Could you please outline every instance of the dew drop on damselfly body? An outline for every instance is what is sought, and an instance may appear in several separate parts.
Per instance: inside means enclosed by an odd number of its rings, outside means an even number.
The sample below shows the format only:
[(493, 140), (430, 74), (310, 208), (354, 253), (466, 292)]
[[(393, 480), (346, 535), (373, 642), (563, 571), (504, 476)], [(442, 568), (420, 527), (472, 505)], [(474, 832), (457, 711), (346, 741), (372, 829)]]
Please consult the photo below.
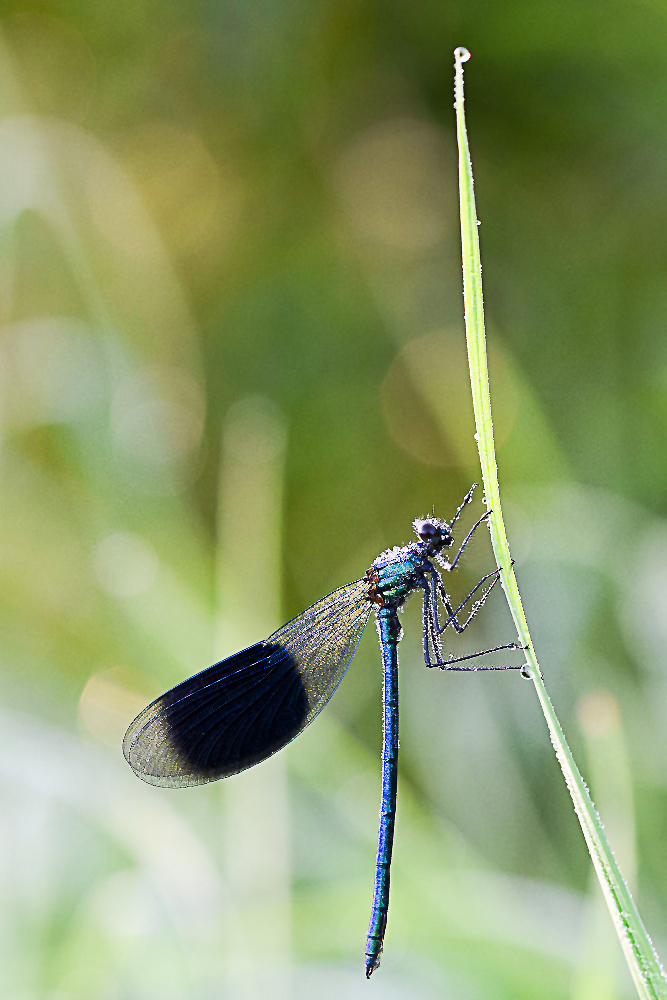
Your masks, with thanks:
[[(376, 558), (363, 577), (327, 595), (266, 639), (190, 677), (148, 705), (128, 728), (123, 745), (125, 757), (136, 774), (146, 782), (163, 787), (183, 787), (202, 784), (238, 773), (268, 758), (296, 737), (316, 716), (332, 696), (353, 657), (372, 610), (376, 616), (383, 667), (383, 731), (382, 798), (372, 911), (366, 947), (366, 976), (379, 966), (387, 918), (396, 800), (398, 745), (398, 646), (402, 633), (398, 613), (409, 594), (423, 590), (423, 649), (426, 666), (450, 670), (512, 670), (526, 666), (458, 666), (462, 662), (497, 650), (520, 648), (517, 643), (507, 643), (477, 653), (443, 659), (440, 638), (448, 627), (462, 633), (483, 605), (499, 577), (499, 569), (485, 576), (455, 609), (438, 572), (454, 569), (475, 529), (490, 515), (488, 511), (473, 525), (450, 563), (441, 554), (453, 545), (452, 528), (473, 496), (473, 486), (449, 523), (432, 515), (412, 522), (418, 541), (387, 550)], [(477, 595), (463, 622), (456, 618)]]

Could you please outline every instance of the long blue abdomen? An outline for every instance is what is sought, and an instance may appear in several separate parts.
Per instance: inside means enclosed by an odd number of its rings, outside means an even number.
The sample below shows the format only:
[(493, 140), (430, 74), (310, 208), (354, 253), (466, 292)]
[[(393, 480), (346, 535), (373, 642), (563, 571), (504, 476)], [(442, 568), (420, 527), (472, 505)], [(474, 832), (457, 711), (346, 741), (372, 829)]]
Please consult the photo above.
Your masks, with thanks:
[(383, 667), (383, 744), (382, 767), (382, 793), (373, 903), (367, 939), (366, 956), (366, 975), (368, 979), (379, 966), (387, 918), (390, 881), (390, 871), (395, 821), (398, 765), (398, 644), (401, 632), (396, 609), (381, 608), (377, 612), (377, 624), (381, 648)]

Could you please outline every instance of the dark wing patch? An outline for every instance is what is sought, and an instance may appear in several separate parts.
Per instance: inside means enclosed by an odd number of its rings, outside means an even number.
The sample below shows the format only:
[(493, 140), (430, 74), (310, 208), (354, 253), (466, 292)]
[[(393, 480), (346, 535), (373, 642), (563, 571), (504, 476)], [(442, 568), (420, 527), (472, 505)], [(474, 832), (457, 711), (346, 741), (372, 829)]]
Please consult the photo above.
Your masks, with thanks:
[(348, 584), (319, 601), (267, 639), (212, 666), (177, 685), (146, 708), (129, 727), (123, 743), (124, 756), (137, 775), (151, 784), (174, 787), (200, 784), (235, 774), (267, 758), (288, 743), (311, 721), (333, 694), (355, 651), (372, 608), (365, 597), (368, 586), (363, 580)]

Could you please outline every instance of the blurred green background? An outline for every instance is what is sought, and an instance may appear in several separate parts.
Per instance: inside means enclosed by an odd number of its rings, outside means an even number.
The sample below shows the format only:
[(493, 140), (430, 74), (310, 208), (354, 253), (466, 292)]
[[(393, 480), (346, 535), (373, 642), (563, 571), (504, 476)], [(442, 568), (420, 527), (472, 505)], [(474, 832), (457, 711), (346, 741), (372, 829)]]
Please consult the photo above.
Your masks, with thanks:
[[(468, 119), (477, 186), (501, 485), (518, 577), (551, 695), (659, 953), (667, 955), (667, 602), (667, 11), (663, 3), (377, 2), (370, 0), (118, 0), (111, 2), (3, 0), (0, 23), (0, 630), (0, 983), (8, 1000), (253, 1000), (322, 997), (614, 1000), (634, 992), (530, 686), (514, 675), (448, 676), (422, 667), (418, 606), (407, 608), (401, 655), (401, 773), (391, 909), (382, 968), (368, 984), (362, 974), (379, 804), (380, 665), (372, 626), (332, 704), (298, 740), (269, 762), (222, 783), (180, 792), (139, 783), (120, 755), (122, 732), (140, 708), (166, 687), (268, 633), (331, 589), (360, 576), (382, 548), (411, 540), (410, 520), (431, 509), (448, 518), (478, 473), (464, 351), (451, 52), (466, 44)], [(468, 635), (449, 645), (457, 654), (514, 638), (500, 592)], [(487, 535), (480, 531), (450, 589), (461, 596), (494, 564)], [(482, 511), (480, 494), (464, 525)]]

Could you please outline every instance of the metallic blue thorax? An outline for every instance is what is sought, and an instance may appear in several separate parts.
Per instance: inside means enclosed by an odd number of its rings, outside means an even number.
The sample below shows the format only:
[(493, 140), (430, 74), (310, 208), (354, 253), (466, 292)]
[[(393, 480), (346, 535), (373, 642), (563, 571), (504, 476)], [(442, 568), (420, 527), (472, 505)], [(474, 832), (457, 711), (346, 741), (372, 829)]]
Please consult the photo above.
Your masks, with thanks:
[(422, 542), (416, 542), (402, 547), (395, 547), (384, 552), (374, 560), (365, 577), (369, 584), (369, 600), (381, 607), (395, 608), (401, 605), (409, 594), (421, 585), (426, 567), (430, 565), (427, 556), (428, 546)]

